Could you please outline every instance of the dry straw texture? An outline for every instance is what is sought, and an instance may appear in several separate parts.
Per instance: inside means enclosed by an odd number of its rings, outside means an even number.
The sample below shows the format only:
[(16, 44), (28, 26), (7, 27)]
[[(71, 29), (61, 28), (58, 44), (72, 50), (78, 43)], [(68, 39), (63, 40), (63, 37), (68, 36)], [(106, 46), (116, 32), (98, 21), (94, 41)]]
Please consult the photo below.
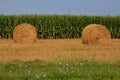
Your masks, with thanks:
[(14, 28), (13, 34), (13, 38), (15, 42), (20, 43), (32, 43), (36, 41), (37, 37), (37, 33), (35, 27), (30, 24), (24, 23), (23, 23), (19, 25)]
[(84, 44), (93, 45), (104, 44), (108, 44), (110, 42), (111, 38), (110, 32), (108, 31), (106, 27), (98, 24), (89, 24), (91, 25), (87, 25), (84, 29), (82, 33), (82, 43)]

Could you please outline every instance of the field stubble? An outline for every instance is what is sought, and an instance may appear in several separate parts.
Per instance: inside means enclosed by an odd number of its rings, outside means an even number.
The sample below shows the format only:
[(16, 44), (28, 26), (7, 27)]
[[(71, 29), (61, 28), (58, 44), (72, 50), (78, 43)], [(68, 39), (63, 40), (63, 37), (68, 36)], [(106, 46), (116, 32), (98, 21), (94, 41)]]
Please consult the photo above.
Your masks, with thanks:
[(116, 62), (120, 61), (120, 39), (112, 39), (112, 40), (111, 44), (106, 45), (102, 46), (98, 45), (99, 46), (93, 46), (82, 44), (82, 40), (80, 39), (52, 39), (38, 40), (36, 43), (32, 44), (24, 44), (14, 43), (14, 41), (12, 40), (1, 39), (0, 42), (0, 62), (10, 62), (16, 60), (27, 61), (31, 61), (38, 60), (46, 62), (57, 62), (61, 61), (68, 62), (75, 62), (83, 60), (87, 60), (88, 61), (93, 60), (99, 62)]

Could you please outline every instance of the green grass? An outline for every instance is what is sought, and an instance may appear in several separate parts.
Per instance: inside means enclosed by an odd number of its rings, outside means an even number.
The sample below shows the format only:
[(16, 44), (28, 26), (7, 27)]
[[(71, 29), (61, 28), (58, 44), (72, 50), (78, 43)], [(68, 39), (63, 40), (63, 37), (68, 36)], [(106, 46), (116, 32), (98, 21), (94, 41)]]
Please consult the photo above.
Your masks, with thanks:
[(6, 63), (0, 63), (0, 80), (116, 80), (120, 79), (120, 67), (119, 63), (97, 63), (93, 61), (82, 61), (74, 63), (70, 62), (69, 63), (65, 62), (51, 63), (46, 63), (38, 61), (31, 62), (27, 62), (15, 61), (14, 62)]

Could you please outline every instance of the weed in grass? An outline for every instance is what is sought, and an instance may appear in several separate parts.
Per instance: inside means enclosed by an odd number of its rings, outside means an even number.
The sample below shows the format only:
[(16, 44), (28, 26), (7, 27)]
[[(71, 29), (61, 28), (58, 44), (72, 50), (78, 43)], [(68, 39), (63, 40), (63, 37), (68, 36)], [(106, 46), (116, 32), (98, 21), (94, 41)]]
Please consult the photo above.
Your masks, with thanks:
[(39, 80), (40, 78), (40, 77), (37, 73), (35, 76), (35, 80)]

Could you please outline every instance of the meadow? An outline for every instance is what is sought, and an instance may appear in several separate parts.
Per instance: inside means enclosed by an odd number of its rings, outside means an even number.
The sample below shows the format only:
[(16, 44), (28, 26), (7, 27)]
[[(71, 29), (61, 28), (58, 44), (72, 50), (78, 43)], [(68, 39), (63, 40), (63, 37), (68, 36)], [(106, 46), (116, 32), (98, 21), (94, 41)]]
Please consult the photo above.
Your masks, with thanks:
[(0, 64), (0, 80), (119, 80), (120, 78), (120, 63), (107, 63), (101, 64), (94, 62), (88, 61), (82, 61), (74, 63), (67, 63), (63, 62), (53, 63), (45, 64), (45, 62), (36, 61), (30, 62), (32, 61), (27, 62), (15, 61), (14, 62), (5, 64), (1, 63)]
[(0, 80), (119, 80), (120, 78), (120, 52), (120, 40), (118, 39), (112, 39), (112, 40), (111, 44), (104, 45), (100, 45), (94, 46), (82, 44), (82, 43), (81, 39), (42, 39), (32, 44), (24, 44), (16, 43), (11, 39), (1, 39), (0, 42)]

